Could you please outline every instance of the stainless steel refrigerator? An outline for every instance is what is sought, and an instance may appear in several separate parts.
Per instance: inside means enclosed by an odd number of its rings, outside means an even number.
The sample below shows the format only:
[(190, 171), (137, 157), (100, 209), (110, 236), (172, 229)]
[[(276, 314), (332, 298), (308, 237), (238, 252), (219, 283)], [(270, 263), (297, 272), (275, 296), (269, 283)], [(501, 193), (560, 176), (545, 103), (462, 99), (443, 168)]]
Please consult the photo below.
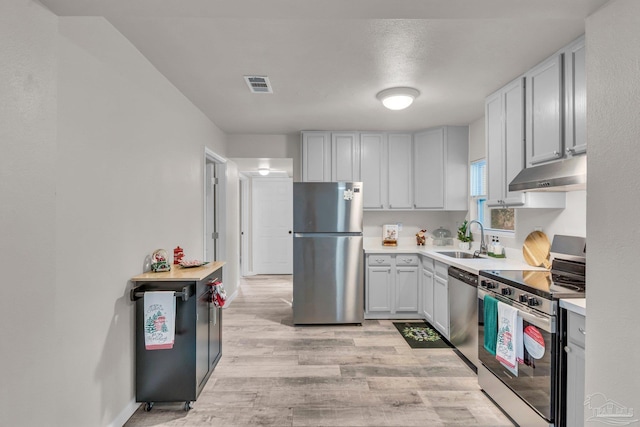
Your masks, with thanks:
[(358, 324), (364, 321), (364, 288), (362, 218), (363, 206), (362, 182), (323, 182), (321, 183), (294, 183), (294, 246), (293, 289), (293, 324)]

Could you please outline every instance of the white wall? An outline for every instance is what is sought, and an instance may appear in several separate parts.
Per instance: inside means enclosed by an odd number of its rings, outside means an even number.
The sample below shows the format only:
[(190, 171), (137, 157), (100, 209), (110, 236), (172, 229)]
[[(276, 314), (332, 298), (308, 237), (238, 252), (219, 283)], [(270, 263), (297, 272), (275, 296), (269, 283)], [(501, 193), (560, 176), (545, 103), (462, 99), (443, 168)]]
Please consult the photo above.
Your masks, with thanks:
[[(0, 70), (0, 127), (2, 145), (0, 191), (3, 202), (0, 207), (1, 254), (11, 267), (3, 272), (1, 322), (3, 376), (0, 399), (0, 426), (83, 426), (122, 425), (136, 407), (134, 400), (134, 305), (128, 300), (129, 278), (142, 272), (144, 257), (156, 248), (184, 247), (187, 258), (203, 257), (203, 172), (205, 147), (225, 156), (225, 135), (178, 91), (112, 26), (100, 18), (58, 18), (36, 2), (19, 0), (2, 1), (0, 39), (4, 62)], [(233, 185), (234, 171), (231, 167), (228, 193), (233, 204)], [(227, 243), (238, 238), (237, 230), (228, 230)], [(227, 215), (233, 219), (234, 207), (229, 205)], [(227, 247), (237, 256), (232, 242)]]
[(59, 78), (58, 94), (57, 221), (57, 254), (64, 254), (58, 258), (56, 273), (58, 291), (56, 300), (57, 342), (62, 355), (60, 362), (60, 386), (57, 391), (58, 425), (104, 425), (131, 413), (129, 406), (134, 397), (133, 304), (128, 300), (129, 278), (141, 272), (144, 257), (156, 248), (171, 250), (178, 245), (184, 248), (186, 258), (197, 259), (203, 257), (204, 146), (224, 156), (224, 135), (174, 87), (119, 33), (103, 18), (59, 18), (58, 58)]
[(0, 381), (0, 426), (51, 426), (58, 402), (56, 398), (56, 369), (59, 344), (55, 337), (56, 296), (59, 292), (55, 278), (56, 260), (55, 242), (56, 106), (56, 44), (57, 18), (39, 3), (22, 0), (3, 0), (0, 4), (0, 50), (2, 57), (0, 68), (0, 173), (0, 255), (4, 265), (0, 287), (0, 359), (2, 366)]
[(237, 165), (231, 161), (226, 162), (226, 177), (227, 185), (224, 204), (226, 211), (225, 225), (227, 234), (226, 239), (226, 248), (224, 274), (224, 284), (228, 297), (234, 297), (238, 290), (240, 275), (240, 183)]
[(399, 211), (395, 212), (389, 211), (365, 211), (363, 219), (363, 235), (366, 242), (377, 242), (382, 245), (382, 225), (389, 224), (403, 223), (403, 230), (399, 232), (399, 242), (402, 244), (416, 244), (415, 235), (420, 229), (427, 229), (429, 234), (441, 226), (451, 231), (453, 237), (455, 238), (457, 227), (465, 220), (466, 211), (462, 212), (449, 212), (423, 211), (419, 212)]
[(229, 135), (227, 148), (228, 152), (228, 157), (249, 158), (289, 158), (293, 159), (293, 177), (294, 181), (301, 181), (301, 137), (299, 132), (294, 134), (280, 135), (267, 135), (241, 134)]
[[(640, 258), (640, 229), (638, 218), (640, 210), (640, 175), (638, 169), (640, 90), (640, 4), (637, 0), (618, 0), (610, 2), (586, 20), (588, 102), (587, 118), (588, 122), (587, 134), (589, 147), (588, 170), (587, 224), (589, 252), (587, 276), (586, 396), (600, 393), (626, 407), (634, 410), (634, 420), (640, 419), (640, 365), (638, 361), (640, 342), (636, 331), (640, 320), (638, 305), (640, 290), (635, 266)], [(588, 408), (584, 411), (588, 416), (592, 415)], [(590, 421), (587, 425), (603, 425)]]

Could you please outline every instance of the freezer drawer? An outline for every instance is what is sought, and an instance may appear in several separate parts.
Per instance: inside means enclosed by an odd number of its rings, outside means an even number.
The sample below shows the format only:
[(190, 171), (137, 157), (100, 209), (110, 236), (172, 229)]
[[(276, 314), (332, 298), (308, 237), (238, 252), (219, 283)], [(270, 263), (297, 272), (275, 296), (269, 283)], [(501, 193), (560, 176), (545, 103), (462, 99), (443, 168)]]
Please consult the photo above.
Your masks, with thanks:
[(362, 235), (343, 235), (335, 233), (310, 234), (308, 235), (296, 233), (294, 237), (294, 275), (293, 298), (293, 316), (294, 324), (337, 324), (362, 323), (364, 318), (364, 285)]

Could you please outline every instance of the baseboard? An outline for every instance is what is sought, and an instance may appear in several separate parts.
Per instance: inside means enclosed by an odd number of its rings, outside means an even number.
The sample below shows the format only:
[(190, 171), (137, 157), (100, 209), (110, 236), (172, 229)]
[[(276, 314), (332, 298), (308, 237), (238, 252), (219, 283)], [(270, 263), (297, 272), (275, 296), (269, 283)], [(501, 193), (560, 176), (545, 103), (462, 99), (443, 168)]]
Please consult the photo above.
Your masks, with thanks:
[(140, 406), (140, 403), (135, 401), (134, 398), (120, 413), (107, 427), (121, 427), (124, 425)]
[(224, 309), (228, 308), (233, 300), (237, 297), (238, 293), (238, 289), (236, 289), (233, 293), (233, 294), (227, 296), (227, 298), (223, 308)]

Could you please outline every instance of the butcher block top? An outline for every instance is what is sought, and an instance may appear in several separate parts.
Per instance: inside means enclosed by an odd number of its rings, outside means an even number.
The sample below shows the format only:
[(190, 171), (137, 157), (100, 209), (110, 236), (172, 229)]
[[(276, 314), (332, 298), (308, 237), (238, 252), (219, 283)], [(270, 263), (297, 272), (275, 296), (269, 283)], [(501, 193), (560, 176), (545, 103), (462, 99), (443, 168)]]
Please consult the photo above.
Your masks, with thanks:
[(141, 274), (130, 279), (134, 282), (151, 281), (198, 281), (205, 278), (221, 268), (226, 262), (215, 261), (200, 267), (183, 268), (178, 265), (172, 265), (170, 271), (164, 272), (149, 272)]

